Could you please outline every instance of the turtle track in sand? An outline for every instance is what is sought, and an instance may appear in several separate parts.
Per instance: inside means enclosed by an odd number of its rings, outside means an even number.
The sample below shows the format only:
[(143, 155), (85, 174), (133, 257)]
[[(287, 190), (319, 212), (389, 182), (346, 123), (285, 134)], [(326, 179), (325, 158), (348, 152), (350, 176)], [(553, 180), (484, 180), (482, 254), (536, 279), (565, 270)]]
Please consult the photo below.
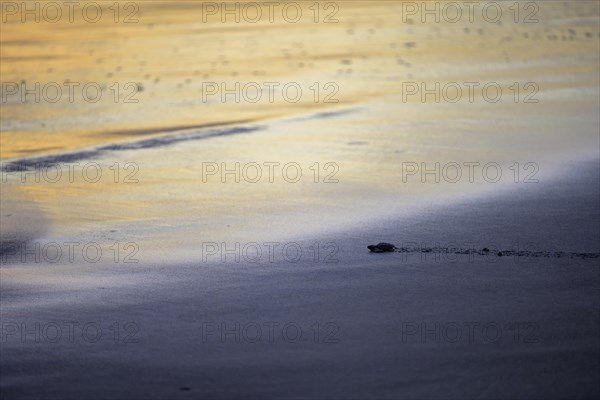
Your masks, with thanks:
[(542, 258), (568, 258), (593, 259), (600, 258), (600, 253), (569, 252), (559, 251), (538, 251), (516, 250), (490, 250), (486, 248), (480, 250), (448, 247), (396, 247), (396, 249), (390, 252), (396, 253), (413, 254), (413, 253), (432, 254), (472, 255), (473, 256), (477, 255), (484, 256), (505, 257)]

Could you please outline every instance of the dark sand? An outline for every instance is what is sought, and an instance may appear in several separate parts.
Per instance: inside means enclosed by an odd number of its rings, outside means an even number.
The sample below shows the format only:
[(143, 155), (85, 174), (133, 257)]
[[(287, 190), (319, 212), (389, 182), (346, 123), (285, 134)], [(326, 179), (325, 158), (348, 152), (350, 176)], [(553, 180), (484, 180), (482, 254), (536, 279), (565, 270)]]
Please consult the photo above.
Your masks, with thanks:
[[(74, 161), (140, 165), (139, 185), (114, 184), (108, 172), (102, 182), (21, 183), (16, 174), (2, 184), (0, 244), (15, 239), (43, 244), (51, 241), (140, 242), (140, 264), (22, 263), (9, 260), (1, 266), (0, 399), (111, 399), (344, 398), (437, 399), (490, 398), (545, 399), (597, 398), (599, 391), (599, 259), (484, 257), (435, 258), (440, 254), (369, 254), (365, 246), (382, 241), (427, 247), (486, 247), (495, 250), (599, 253), (598, 112), (599, 107), (598, 2), (540, 2), (539, 23), (514, 24), (507, 1), (502, 25), (484, 21), (432, 24), (402, 18), (400, 2), (340, 2), (339, 24), (314, 24), (308, 8), (301, 23), (226, 24), (215, 18), (205, 25), (200, 18), (201, 2), (169, 3), (141, 2), (140, 24), (115, 24), (110, 17), (100, 23), (22, 24), (16, 15), (2, 29), (2, 82), (70, 82), (135, 83), (144, 88), (136, 105), (113, 101), (107, 91), (101, 102), (22, 102), (18, 94), (0, 108), (0, 160), (27, 165)], [(310, 179), (293, 185), (223, 185), (216, 179), (200, 183), (201, 162), (295, 161), (308, 166), (333, 161), (340, 165), (340, 185), (313, 185)], [(261, 241), (265, 237), (289, 241), (294, 234), (306, 250), (313, 242), (334, 242), (339, 248), (335, 263), (315, 262), (309, 257), (299, 262), (203, 263), (192, 254), (202, 240)], [(416, 179), (406, 186), (401, 183), (402, 161), (430, 162), (539, 163), (540, 184), (512, 184), (509, 169), (500, 184), (420, 185)], [(244, 102), (201, 101), (203, 82), (268, 82), (302, 82), (305, 94), (300, 102)], [(478, 89), (475, 102), (435, 103), (416, 95), (403, 102), (403, 83), (498, 82), (505, 94), (499, 103), (487, 103)], [(315, 102), (309, 87), (313, 82), (339, 84), (339, 104)], [(539, 84), (538, 103), (514, 102), (511, 86)], [(595, 161), (574, 163), (555, 175), (561, 160), (584, 160), (589, 154)], [(222, 322), (235, 332), (219, 337)], [(241, 129), (226, 124), (246, 121)], [(94, 327), (103, 329), (96, 343)]]
[[(95, 270), (84, 277), (113, 284), (68, 290), (45, 288), (33, 278), (30, 286), (16, 286), (2, 280), (2, 399), (25, 398), (71, 399), (214, 398), (506, 398), (539, 399), (594, 398), (599, 395), (599, 286), (598, 259), (562, 258), (516, 259), (512, 257), (437, 259), (430, 255), (369, 254), (365, 245), (384, 241), (446, 246), (466, 242), (505, 249), (534, 244), (543, 251), (599, 252), (599, 208), (598, 162), (573, 164), (554, 182), (529, 186), (528, 190), (477, 199), (416, 217), (407, 218), (325, 239), (340, 245), (336, 263), (299, 262), (198, 264), (163, 267), (141, 265), (122, 272)], [(36, 322), (46, 327), (37, 344), (35, 334), (6, 336), (6, 331), (23, 322), (31, 330)], [(82, 338), (81, 327), (92, 322), (104, 329), (100, 341), (91, 344)], [(121, 325), (120, 343), (115, 343), (109, 326), (116, 321)], [(55, 334), (50, 323), (61, 325), (63, 337), (53, 344), (49, 341)], [(239, 323), (239, 331), (220, 337), (220, 326), (224, 321), (231, 331)], [(72, 341), (64, 321), (77, 322)], [(123, 343), (136, 326), (135, 343)], [(302, 339), (294, 339), (296, 325), (303, 329)], [(261, 327), (262, 335), (255, 343), (256, 323)], [(282, 335), (282, 327), (289, 323), (287, 334), (287, 341)], [(96, 332), (91, 327), (86, 338), (90, 342)], [(320, 323), (320, 336), (315, 338), (315, 323)], [(269, 325), (275, 334), (269, 339)]]

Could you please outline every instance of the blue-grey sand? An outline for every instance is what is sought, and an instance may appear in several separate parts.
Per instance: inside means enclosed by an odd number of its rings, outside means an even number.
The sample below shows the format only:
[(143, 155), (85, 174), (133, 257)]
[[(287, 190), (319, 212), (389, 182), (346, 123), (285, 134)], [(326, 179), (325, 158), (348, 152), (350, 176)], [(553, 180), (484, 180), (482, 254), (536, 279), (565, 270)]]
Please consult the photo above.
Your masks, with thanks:
[[(589, 399), (600, 396), (600, 53), (600, 5), (594, 1), (519, 2), (537, 5), (537, 24), (512, 23), (512, 13), (498, 25), (479, 19), (454, 23), (422, 23), (418, 16), (404, 19), (401, 1), (340, 1), (337, 24), (315, 24), (313, 20), (222, 24), (218, 18), (202, 22), (199, 3), (141, 1), (138, 24), (2, 23), (0, 80), (32, 86), (34, 82), (136, 82), (139, 102), (22, 102), (14, 96), (1, 103), (0, 280), (0, 398), (7, 399)], [(202, 82), (298, 82), (307, 94), (298, 102), (203, 101)], [(406, 98), (406, 83), (495, 82), (505, 95), (496, 103), (477, 93), (472, 102)], [(314, 102), (310, 85), (338, 84), (336, 103)], [(408, 250), (373, 254), (366, 247), (383, 241)], [(515, 101), (515, 82), (525, 96), (534, 87), (536, 102)], [(281, 174), (282, 166), (293, 163), (302, 173)], [(267, 177), (268, 165), (276, 166), (272, 181)], [(245, 175), (236, 182), (236, 162)], [(485, 164), (500, 173), (482, 173)], [(263, 171), (254, 181), (256, 165)]]

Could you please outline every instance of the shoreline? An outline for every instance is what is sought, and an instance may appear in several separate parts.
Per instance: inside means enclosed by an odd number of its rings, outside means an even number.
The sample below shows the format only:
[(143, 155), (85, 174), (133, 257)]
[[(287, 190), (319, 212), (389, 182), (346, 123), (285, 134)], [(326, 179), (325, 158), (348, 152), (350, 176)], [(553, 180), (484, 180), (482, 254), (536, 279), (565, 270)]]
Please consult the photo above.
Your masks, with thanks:
[[(0, 119), (0, 393), (2, 399), (370, 399), (594, 399), (600, 396), (600, 145), (599, 4), (591, 1), (526, 3), (501, 2), (473, 17), (471, 4), (435, 4), (448, 17), (459, 11), (464, 18), (450, 21), (426, 7), (388, 2), (289, 3), (300, 19), (270, 10), (253, 21), (233, 19), (228, 5), (251, 15), (258, 5), (144, 2), (99, 5), (96, 23), (83, 13), (48, 21), (60, 7), (36, 7), (35, 23), (30, 4), (11, 4), (3, 15), (0, 72), (3, 79)], [(397, 246), (393, 253), (373, 253), (367, 248), (382, 242)]]
[[(365, 246), (379, 241), (429, 243), (495, 242), (500, 246), (531, 241), (547, 244), (550, 249), (599, 251), (598, 170), (589, 164), (587, 171), (544, 184), (520, 196), (509, 195), (475, 200), (416, 217), (396, 219), (324, 239), (340, 244), (336, 262), (314, 261), (245, 263), (232, 261), (211, 263), (90, 266), (27, 268), (2, 268), (2, 317), (5, 324), (25, 324), (30, 333), (22, 340), (19, 332), (4, 337), (1, 393), (8, 398), (44, 394), (48, 398), (183, 398), (187, 396), (287, 398), (434, 398), (495, 397), (594, 398), (599, 392), (597, 384), (600, 347), (595, 333), (600, 329), (597, 260), (559, 258), (518, 260), (512, 257), (478, 258), (446, 258), (433, 255), (370, 254)], [(75, 331), (74, 341), (67, 341), (65, 321), (77, 323), (74, 329), (92, 324), (102, 328), (105, 336), (95, 342)], [(115, 322), (136, 341), (115, 341), (110, 328)], [(51, 324), (61, 326), (64, 336), (56, 342), (48, 341)], [(301, 340), (281, 331), (284, 327), (302, 330)], [(41, 341), (34, 342), (36, 322), (40, 325)], [(34, 371), (28, 379), (18, 378), (23, 370)], [(36, 360), (21, 356), (35, 350)], [(256, 326), (261, 328), (261, 338), (256, 340)], [(512, 227), (515, 222), (523, 228), (517, 233)], [(139, 382), (134, 389), (130, 385), (131, 378)]]

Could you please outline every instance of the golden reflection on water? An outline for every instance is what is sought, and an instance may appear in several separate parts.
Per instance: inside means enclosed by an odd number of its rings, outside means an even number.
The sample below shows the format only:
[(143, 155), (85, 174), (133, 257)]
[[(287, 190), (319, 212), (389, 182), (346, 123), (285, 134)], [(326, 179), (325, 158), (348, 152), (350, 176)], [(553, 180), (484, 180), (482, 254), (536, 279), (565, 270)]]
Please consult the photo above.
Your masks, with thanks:
[[(314, 23), (309, 17), (298, 22), (221, 23), (217, 18), (202, 22), (200, 6), (191, 2), (167, 3), (140, 1), (139, 23), (127, 24), (104, 20), (99, 23), (2, 23), (1, 82), (15, 82), (30, 89), (36, 83), (97, 83), (103, 87), (101, 100), (96, 103), (84, 102), (78, 89), (72, 104), (65, 95), (58, 103), (27, 101), (12, 97), (1, 106), (0, 158), (4, 160), (70, 151), (92, 146), (236, 125), (260, 127), (256, 132), (187, 142), (141, 150), (104, 152), (85, 162), (98, 162), (104, 174), (99, 182), (89, 183), (78, 168), (74, 181), (20, 183), (14, 175), (2, 183), (3, 190), (14, 187), (51, 221), (50, 233), (62, 237), (73, 235), (101, 241), (140, 241), (157, 250), (195, 243), (210, 236), (212, 240), (297, 234), (319, 227), (338, 227), (377, 212), (426, 203), (440, 191), (438, 185), (400, 184), (401, 161), (492, 160), (506, 162), (550, 159), (560, 153), (597, 148), (598, 68), (598, 4), (593, 2), (544, 2), (536, 24), (445, 23), (431, 24), (403, 20), (400, 2), (341, 2), (336, 24)], [(508, 95), (514, 82), (537, 82), (539, 104), (470, 102), (422, 104), (418, 96), (402, 101), (403, 83), (408, 82), (498, 82)], [(280, 178), (274, 183), (222, 184), (216, 175), (202, 182), (202, 162), (232, 163), (296, 162), (303, 167), (303, 179), (294, 185)], [(231, 89), (238, 82), (298, 82), (305, 91), (298, 103), (287, 102), (279, 94), (273, 102), (220, 101), (218, 94), (203, 102), (202, 91), (205, 82), (225, 82)], [(339, 183), (313, 183), (311, 165), (337, 163)], [(127, 163), (136, 164), (138, 183), (115, 182), (113, 166), (116, 161), (122, 174)], [(303, 117), (338, 109), (349, 112), (336, 117), (290, 122), (292, 117)], [(337, 84), (336, 102), (324, 103), (324, 84)], [(2, 203), (3, 216), (25, 206), (16, 201)], [(316, 83), (322, 88), (317, 102), (310, 87)], [(447, 186), (444, 190), (457, 194), (465, 187)], [(127, 95), (139, 102), (125, 103)]]
[[(7, 23), (2, 26), (2, 79), (6, 82), (17, 82), (31, 89), (38, 81), (42, 86), (55, 81), (65, 92), (59, 103), (35, 102), (34, 96), (28, 96), (29, 104), (23, 104), (14, 97), (3, 109), (2, 120), (3, 143), (1, 157), (6, 158), (78, 148), (128, 138), (111, 134), (123, 131), (211, 123), (232, 120), (259, 120), (333, 105), (315, 101), (309, 88), (315, 81), (322, 85), (331, 81), (345, 87), (337, 99), (347, 106), (369, 95), (363, 86), (366, 75), (380, 73), (389, 59), (389, 30), (395, 22), (385, 18), (385, 6), (366, 7), (377, 21), (379, 34), (364, 35), (361, 31), (349, 33), (363, 17), (364, 4), (352, 2), (341, 8), (339, 15), (340, 23), (316, 24), (308, 18), (296, 24), (287, 23), (280, 18), (271, 23), (221, 23), (218, 18), (210, 18), (203, 24), (201, 4), (189, 2), (175, 4), (145, 1), (139, 2), (138, 23), (114, 23), (109, 17), (92, 24), (77, 19), (75, 23)], [(209, 102), (201, 101), (204, 82), (224, 82), (232, 89), (236, 83), (262, 82), (300, 82), (306, 93), (298, 103), (288, 103), (279, 95), (273, 103), (264, 101), (254, 104), (245, 101), (222, 104), (216, 95)], [(89, 82), (97, 83), (104, 89), (97, 104), (84, 101), (82, 87)], [(68, 104), (65, 81), (82, 85), (74, 91), (74, 102)], [(92, 87), (88, 97), (97, 98)]]
[[(593, 2), (572, 2), (567, 7), (557, 1), (542, 5), (538, 16), (539, 24), (513, 24), (509, 17), (500, 24), (491, 24), (480, 18), (473, 23), (421, 23), (418, 19), (403, 17), (401, 2), (341, 2), (333, 23), (314, 22), (314, 16), (307, 14), (297, 23), (287, 23), (282, 17), (269, 22), (266, 12), (260, 22), (221, 23), (219, 17), (207, 17), (203, 23), (202, 3), (141, 1), (130, 23), (123, 23), (130, 10), (123, 10), (115, 24), (110, 4), (105, 4), (104, 16), (98, 23), (88, 23), (82, 18), (75, 18), (72, 24), (64, 17), (57, 23), (22, 23), (14, 16), (2, 24), (2, 60), (0, 71), (4, 83), (13, 82), (23, 86), (19, 91), (55, 82), (63, 92), (58, 102), (36, 101), (31, 94), (23, 104), (19, 95), (8, 97), (1, 110), (2, 159), (71, 150), (96, 144), (137, 138), (122, 132), (241, 120), (257, 121), (319, 109), (351, 105), (392, 93), (399, 94), (405, 81), (470, 81), (493, 80), (511, 86), (503, 80), (531, 76), (540, 79), (548, 75), (565, 74), (589, 75), (597, 71), (598, 5)], [(258, 103), (227, 101), (221, 102), (218, 95), (202, 99), (203, 84), (207, 82), (225, 83), (231, 89), (236, 84), (275, 82), (299, 82), (304, 92), (299, 102), (292, 104), (279, 95), (269, 102), (266, 95)], [(549, 78), (544, 88), (564, 87), (573, 83)], [(86, 94), (97, 103), (84, 101), (83, 85), (94, 83)], [(311, 87), (315, 82), (320, 88), (316, 103)], [(323, 88), (329, 82), (336, 83), (338, 90)], [(334, 92), (330, 99), (339, 101), (325, 104), (325, 98)], [(70, 85), (77, 84), (71, 97), (68, 93)], [(96, 83), (103, 90), (96, 96)]]

